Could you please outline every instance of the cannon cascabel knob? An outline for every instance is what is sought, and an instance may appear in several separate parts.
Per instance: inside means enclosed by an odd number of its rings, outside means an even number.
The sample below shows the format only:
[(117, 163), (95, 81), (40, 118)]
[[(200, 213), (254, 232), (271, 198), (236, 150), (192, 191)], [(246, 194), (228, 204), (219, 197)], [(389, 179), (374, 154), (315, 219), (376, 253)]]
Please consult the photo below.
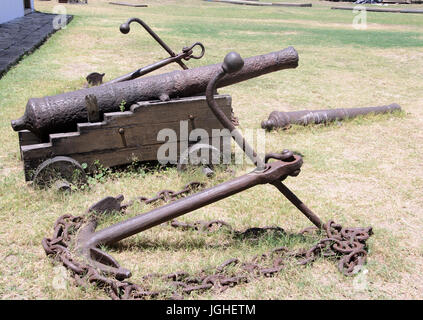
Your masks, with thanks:
[(25, 129), (26, 129), (26, 118), (27, 117), (23, 116), (22, 117), (16, 120), (12, 120), (11, 123), (11, 125), (14, 131), (19, 131)]
[(290, 120), (289, 116), (287, 112), (282, 112), (274, 111), (269, 115), (268, 120), (263, 120), (260, 126), (264, 129), (269, 130), (269, 131), (274, 129), (275, 128), (282, 128), (287, 129), (290, 125)]

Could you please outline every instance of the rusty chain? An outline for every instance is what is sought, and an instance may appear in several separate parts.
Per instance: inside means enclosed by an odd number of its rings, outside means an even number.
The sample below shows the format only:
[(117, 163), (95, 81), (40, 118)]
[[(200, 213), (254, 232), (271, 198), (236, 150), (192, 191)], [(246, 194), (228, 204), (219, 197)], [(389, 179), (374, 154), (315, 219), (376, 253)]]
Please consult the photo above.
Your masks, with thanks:
[(126, 210), (130, 206), (137, 200), (146, 204), (150, 204), (159, 201), (169, 202), (185, 196), (192, 192), (201, 188), (205, 186), (205, 184), (200, 182), (195, 181), (189, 183), (181, 190), (177, 192), (170, 190), (165, 189), (157, 193), (157, 195), (151, 198), (149, 198), (142, 196), (138, 197), (134, 200), (122, 205), (120, 210)]
[[(286, 258), (295, 258), (299, 265), (306, 265), (311, 263), (321, 256), (338, 258), (338, 270), (348, 277), (360, 271), (362, 265), (366, 262), (367, 252), (366, 240), (372, 235), (372, 228), (345, 228), (331, 220), (323, 226), (326, 237), (320, 240), (308, 250), (291, 251), (286, 247), (275, 248), (258, 256), (253, 257), (250, 261), (242, 262), (237, 258), (229, 259), (211, 271), (202, 270), (194, 275), (182, 271), (169, 274), (148, 274), (142, 277), (143, 281), (142, 285), (107, 277), (90, 265), (75, 259), (72, 253), (72, 240), (85, 221), (85, 216), (62, 215), (55, 223), (53, 236), (49, 238), (43, 238), (42, 245), (47, 255), (62, 263), (69, 270), (76, 284), (85, 288), (88, 284), (94, 284), (104, 289), (112, 299), (181, 299), (193, 292), (201, 292), (213, 289), (220, 293), (231, 287), (248, 282), (260, 277), (272, 277), (284, 269)], [(257, 238), (264, 234), (271, 232), (282, 234), (286, 232), (280, 227), (255, 227), (240, 231), (235, 230), (227, 223), (221, 220), (201, 221), (190, 223), (173, 220), (169, 225), (182, 230), (195, 230), (209, 232), (215, 231), (221, 228), (228, 228), (234, 236), (241, 239), (248, 238)], [(191, 182), (178, 192), (167, 190), (162, 191), (152, 198), (140, 197), (136, 199), (147, 204), (162, 201), (169, 202), (185, 196), (205, 185), (198, 182)], [(171, 289), (153, 290), (149, 286), (150, 280), (159, 278), (168, 283)], [(300, 230), (300, 234), (317, 231), (316, 226)], [(121, 205), (121, 210), (126, 210), (134, 201)]]

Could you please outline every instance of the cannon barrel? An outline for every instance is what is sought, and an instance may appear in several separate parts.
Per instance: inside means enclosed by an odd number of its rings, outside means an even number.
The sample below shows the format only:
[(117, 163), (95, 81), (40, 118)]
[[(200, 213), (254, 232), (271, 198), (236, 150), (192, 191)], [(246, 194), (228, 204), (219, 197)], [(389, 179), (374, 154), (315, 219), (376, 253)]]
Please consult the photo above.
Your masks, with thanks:
[[(100, 115), (109, 112), (119, 111), (123, 101), (129, 107), (136, 102), (161, 99), (165, 100), (171, 98), (186, 97), (204, 93), (208, 83), (220, 68), (222, 63), (192, 69), (176, 71), (158, 75), (146, 77), (118, 83), (107, 84), (103, 86), (87, 88), (67, 93), (39, 98), (32, 98), (28, 101), (24, 115), (20, 118), (11, 122), (12, 128), (16, 131), (27, 129), (43, 140), (47, 140), (50, 133), (57, 133), (75, 131), (78, 122), (87, 122), (88, 115), (85, 98), (92, 95), (96, 98)], [(223, 87), (265, 74), (283, 69), (294, 68), (298, 67), (298, 54), (292, 46), (283, 50), (262, 55), (246, 58), (244, 67), (236, 73), (228, 74), (219, 82), (218, 87)]]
[(288, 112), (284, 112), (274, 111), (269, 115), (268, 120), (264, 120), (261, 125), (263, 129), (271, 130), (275, 128), (287, 128), (290, 124), (307, 125), (312, 123), (316, 124), (351, 118), (372, 113), (374, 114), (389, 113), (397, 110), (401, 110), (401, 107), (397, 104), (394, 103), (389, 105), (373, 107), (353, 108), (346, 108), (322, 110), (307, 110)]

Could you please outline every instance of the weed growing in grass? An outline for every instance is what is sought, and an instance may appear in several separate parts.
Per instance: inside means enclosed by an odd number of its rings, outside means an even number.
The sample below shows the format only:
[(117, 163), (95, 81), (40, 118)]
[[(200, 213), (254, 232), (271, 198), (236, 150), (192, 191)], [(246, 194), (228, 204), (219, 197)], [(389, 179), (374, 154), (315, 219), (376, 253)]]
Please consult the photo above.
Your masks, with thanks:
[(108, 174), (109, 176), (112, 172), (111, 168), (106, 168), (101, 164), (99, 160), (95, 160), (94, 163), (94, 167), (92, 175), (88, 177), (88, 184), (92, 186), (98, 183), (103, 183), (106, 181)]

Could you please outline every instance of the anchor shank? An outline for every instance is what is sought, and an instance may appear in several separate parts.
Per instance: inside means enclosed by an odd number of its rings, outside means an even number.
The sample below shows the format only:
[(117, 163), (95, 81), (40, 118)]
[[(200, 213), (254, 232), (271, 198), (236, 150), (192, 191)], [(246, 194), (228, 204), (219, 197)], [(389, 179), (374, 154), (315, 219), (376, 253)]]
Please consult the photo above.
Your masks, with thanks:
[(217, 201), (225, 198), (249, 188), (259, 183), (259, 178), (256, 174), (252, 173), (243, 176), (195, 194), (188, 197), (160, 207), (152, 210), (146, 213), (127, 220), (94, 233), (90, 238), (88, 246), (95, 246), (101, 244), (111, 244), (167, 221), (174, 219), (179, 216), (195, 210)]
[(111, 244), (167, 221), (171, 220), (177, 217), (228, 197), (257, 185), (260, 184), (270, 183), (276, 180), (284, 178), (292, 172), (299, 169), (303, 163), (301, 157), (296, 156), (293, 160), (288, 162), (280, 161), (272, 162), (264, 172), (252, 172), (190, 196), (152, 210), (143, 214), (114, 225), (92, 234), (84, 240), (83, 247), (94, 247), (103, 244)]

